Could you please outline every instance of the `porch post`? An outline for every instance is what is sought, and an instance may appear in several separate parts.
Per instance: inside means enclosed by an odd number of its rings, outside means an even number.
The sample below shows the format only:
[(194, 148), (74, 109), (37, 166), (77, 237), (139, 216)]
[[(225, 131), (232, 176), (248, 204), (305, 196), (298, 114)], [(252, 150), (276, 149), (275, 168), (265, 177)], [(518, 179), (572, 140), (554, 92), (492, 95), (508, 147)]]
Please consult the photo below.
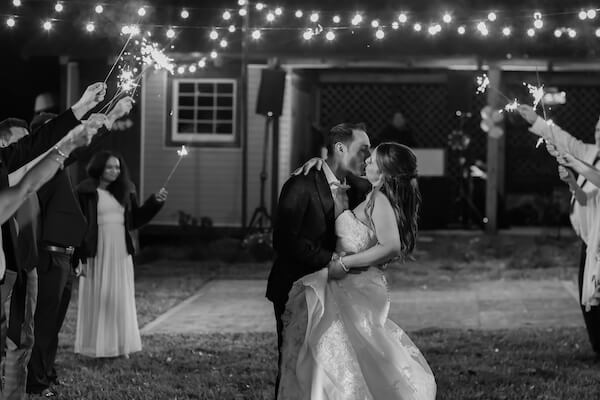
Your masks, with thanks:
[[(487, 220), (486, 231), (489, 233), (496, 233), (498, 228), (498, 218), (499, 204), (498, 199), (504, 197), (505, 157), (505, 132), (496, 138), (488, 134), (487, 143), (487, 174), (486, 197), (486, 214)], [(490, 82), (490, 87), (500, 88), (501, 84), (501, 69), (496, 65), (490, 65), (488, 73), (488, 77)], [(494, 110), (502, 109), (502, 99), (500, 94), (495, 90), (487, 90), (487, 99), (488, 105)], [(500, 122), (499, 127), (504, 132), (504, 125)]]

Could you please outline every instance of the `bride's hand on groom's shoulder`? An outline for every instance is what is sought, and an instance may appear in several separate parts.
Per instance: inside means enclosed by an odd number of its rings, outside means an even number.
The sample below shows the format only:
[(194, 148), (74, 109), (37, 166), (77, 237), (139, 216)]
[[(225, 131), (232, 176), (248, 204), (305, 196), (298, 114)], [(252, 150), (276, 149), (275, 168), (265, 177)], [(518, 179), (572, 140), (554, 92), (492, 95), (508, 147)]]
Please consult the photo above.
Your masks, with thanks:
[(306, 162), (300, 167), (293, 171), (292, 175), (302, 175), (300, 174), (307, 175), (310, 171), (310, 170), (314, 168), (319, 172), (322, 168), (324, 160), (320, 158), (314, 157), (316, 158), (312, 158)]

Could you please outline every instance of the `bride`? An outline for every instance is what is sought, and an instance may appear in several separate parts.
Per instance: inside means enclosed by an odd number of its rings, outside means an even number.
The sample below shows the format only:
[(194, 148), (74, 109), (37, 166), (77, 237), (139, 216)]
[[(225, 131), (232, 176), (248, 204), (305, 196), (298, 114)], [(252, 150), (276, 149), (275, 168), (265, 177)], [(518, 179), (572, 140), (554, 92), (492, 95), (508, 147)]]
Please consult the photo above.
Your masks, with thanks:
[(280, 384), (277, 399), (282, 400), (297, 399), (328, 400), (394, 400), (435, 400), (436, 386), (432, 372), (423, 356), (407, 335), (388, 317), (390, 302), (385, 276), (376, 266), (396, 257), (404, 258), (414, 250), (417, 232), (417, 217), (420, 201), (416, 171), (416, 157), (408, 147), (395, 143), (381, 143), (367, 161), (366, 175), (373, 187), (365, 201), (352, 210), (345, 210), (337, 216), (335, 223), (337, 239), (336, 253), (341, 256), (336, 261), (347, 274), (339, 279), (333, 275), (328, 278), (328, 267), (305, 276), (294, 283), (283, 317), (284, 322)]

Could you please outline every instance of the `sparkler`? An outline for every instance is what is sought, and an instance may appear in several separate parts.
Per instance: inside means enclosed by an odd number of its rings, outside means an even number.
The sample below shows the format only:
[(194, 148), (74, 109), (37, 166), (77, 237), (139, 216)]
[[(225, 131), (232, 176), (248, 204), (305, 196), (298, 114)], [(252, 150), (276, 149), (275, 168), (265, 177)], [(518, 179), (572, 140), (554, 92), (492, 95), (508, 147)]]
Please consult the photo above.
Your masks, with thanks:
[[(542, 102), (542, 108), (544, 109), (543, 101), (542, 100), (544, 95), (544, 92), (543, 85), (537, 86), (532, 85), (525, 82), (523, 82), (523, 85), (527, 87), (534, 100), (533, 102), (533, 106), (534, 110), (537, 109), (538, 103)], [(545, 117), (545, 110), (544, 112), (544, 119)]]
[(486, 92), (488, 88), (493, 90), (495, 91), (503, 97), (510, 103), (514, 102), (513, 101), (513, 100), (509, 98), (503, 93), (498, 89), (490, 85), (490, 81), (487, 75), (483, 74), (484, 75), (478, 76), (476, 78), (476, 82), (478, 86), (476, 91), (478, 94), (482, 94)]
[(516, 111), (519, 105), (520, 105), (517, 99), (513, 99), (515, 100), (505, 105), (503, 111), (511, 112)]
[(166, 180), (162, 186), (163, 189), (166, 189), (167, 185), (169, 182), (175, 171), (184, 157), (188, 155), (188, 151), (184, 145), (182, 145), (180, 149), (176, 151), (179, 157), (177, 161), (168, 176)]

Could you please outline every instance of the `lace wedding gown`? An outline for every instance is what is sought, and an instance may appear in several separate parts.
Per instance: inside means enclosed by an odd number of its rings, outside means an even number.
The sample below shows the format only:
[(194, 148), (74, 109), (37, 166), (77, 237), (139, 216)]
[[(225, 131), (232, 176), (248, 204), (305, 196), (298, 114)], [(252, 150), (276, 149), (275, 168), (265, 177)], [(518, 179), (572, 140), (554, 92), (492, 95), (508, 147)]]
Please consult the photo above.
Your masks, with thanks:
[[(342, 280), (328, 281), (326, 268), (299, 279), (292, 288), (283, 318), (284, 325), (282, 351), (281, 379), (278, 396), (279, 400), (301, 399), (306, 400), (428, 400), (435, 399), (436, 386), (433, 374), (422, 354), (406, 334), (395, 323), (388, 319), (390, 303), (385, 277), (379, 269), (373, 267), (359, 274), (349, 274)], [(351, 210), (346, 210), (336, 218), (336, 232), (338, 236), (337, 252), (355, 253), (363, 251), (375, 245), (377, 241), (373, 230), (358, 219)]]

